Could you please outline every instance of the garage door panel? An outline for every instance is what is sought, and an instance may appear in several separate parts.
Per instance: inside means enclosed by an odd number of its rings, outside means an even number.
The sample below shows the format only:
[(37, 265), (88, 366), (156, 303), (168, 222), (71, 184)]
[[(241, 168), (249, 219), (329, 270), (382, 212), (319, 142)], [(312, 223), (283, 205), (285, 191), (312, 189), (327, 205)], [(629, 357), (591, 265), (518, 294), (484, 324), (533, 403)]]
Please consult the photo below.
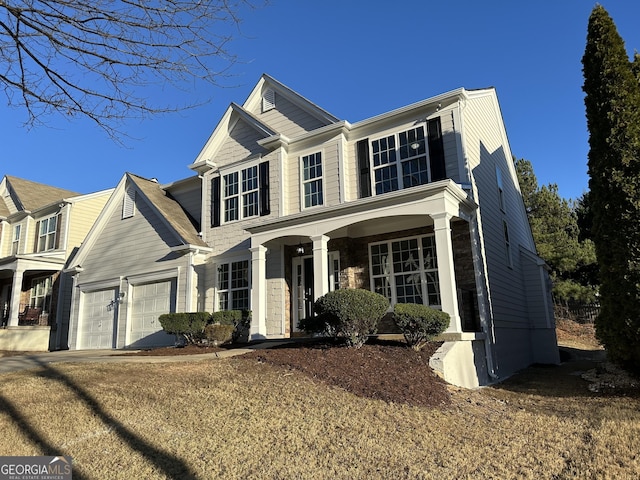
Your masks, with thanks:
[(80, 348), (94, 349), (113, 348), (115, 315), (116, 311), (116, 299), (117, 289), (113, 288), (97, 291), (83, 292), (83, 304), (82, 315), (80, 323)]
[(173, 345), (175, 341), (175, 336), (166, 334), (163, 330), (158, 318), (162, 314), (169, 313), (174, 310), (176, 291), (176, 279), (132, 286), (132, 310), (130, 320), (130, 341), (129, 346), (138, 348), (154, 346)]

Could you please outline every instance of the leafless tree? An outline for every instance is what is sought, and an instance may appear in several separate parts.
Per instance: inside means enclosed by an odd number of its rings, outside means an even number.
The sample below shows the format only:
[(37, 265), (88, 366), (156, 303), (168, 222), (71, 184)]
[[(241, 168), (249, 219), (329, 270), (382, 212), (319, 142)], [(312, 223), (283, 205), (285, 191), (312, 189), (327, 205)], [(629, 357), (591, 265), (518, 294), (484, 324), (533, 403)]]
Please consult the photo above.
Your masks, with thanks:
[(175, 111), (197, 104), (192, 100), (181, 105), (151, 102), (147, 98), (149, 86), (189, 91), (199, 84), (221, 86), (229, 76), (230, 68), (239, 59), (229, 51), (229, 41), (238, 31), (240, 9), (256, 7), (252, 0), (25, 0), (0, 0), (0, 85), (4, 90), (9, 106), (27, 109), (27, 125), (41, 124), (46, 114), (57, 113), (70, 117), (87, 116), (116, 140), (121, 139), (122, 132), (119, 128), (124, 120)]

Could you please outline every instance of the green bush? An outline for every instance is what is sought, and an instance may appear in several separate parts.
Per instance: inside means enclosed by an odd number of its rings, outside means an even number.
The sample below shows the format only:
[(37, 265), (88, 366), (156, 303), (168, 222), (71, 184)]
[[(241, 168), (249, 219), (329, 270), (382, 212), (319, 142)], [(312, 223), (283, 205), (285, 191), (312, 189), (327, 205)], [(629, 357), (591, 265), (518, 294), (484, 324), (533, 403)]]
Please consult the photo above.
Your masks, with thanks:
[(393, 313), (393, 319), (395, 323), (402, 332), (408, 345), (415, 350), (419, 350), (436, 336), (441, 334), (448, 328), (450, 321), (450, 316), (446, 313), (431, 307), (419, 304), (396, 304)]
[(202, 338), (204, 329), (212, 316), (206, 312), (194, 312), (190, 313), (172, 313), (160, 315), (159, 320), (165, 332), (169, 334), (174, 334), (183, 338), (187, 344), (195, 344)]
[(242, 321), (243, 313), (241, 310), (225, 310), (212, 313), (211, 318), (211, 323), (217, 323), (223, 325), (230, 325), (237, 326)]
[(364, 289), (340, 289), (328, 293), (316, 301), (314, 305), (314, 311), (319, 318), (317, 320), (325, 332), (329, 332), (334, 336), (344, 338), (348, 346), (360, 347), (365, 343), (368, 335), (376, 332), (377, 323), (385, 314), (389, 306), (388, 300), (382, 295)]
[(214, 345), (218, 346), (229, 342), (232, 340), (235, 329), (235, 325), (214, 323), (207, 325), (204, 329), (204, 335), (207, 340)]
[(232, 340), (234, 343), (243, 342), (247, 342), (249, 338), (252, 314), (251, 310), (227, 310), (212, 313), (210, 323), (218, 323), (222, 325), (232, 325), (235, 327), (232, 335)]

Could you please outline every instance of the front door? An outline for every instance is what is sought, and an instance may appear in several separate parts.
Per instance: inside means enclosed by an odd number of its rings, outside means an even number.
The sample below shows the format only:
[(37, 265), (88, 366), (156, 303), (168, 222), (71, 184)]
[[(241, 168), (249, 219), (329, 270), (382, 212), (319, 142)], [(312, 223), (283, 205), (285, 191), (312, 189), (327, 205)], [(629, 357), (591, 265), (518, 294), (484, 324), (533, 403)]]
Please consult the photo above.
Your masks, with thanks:
[(293, 264), (294, 280), (294, 318), (293, 327), (294, 331), (300, 331), (298, 324), (299, 320), (313, 316), (314, 290), (314, 279), (313, 256), (294, 258)]
[[(315, 300), (314, 279), (314, 267), (313, 256), (304, 256), (293, 258), (293, 277), (294, 291), (292, 295), (293, 299), (293, 331), (300, 331), (298, 324), (299, 320), (313, 316), (313, 308)], [(330, 252), (327, 259), (329, 276), (328, 281), (328, 290), (332, 291), (339, 288), (339, 279), (340, 269), (339, 256), (338, 252)]]

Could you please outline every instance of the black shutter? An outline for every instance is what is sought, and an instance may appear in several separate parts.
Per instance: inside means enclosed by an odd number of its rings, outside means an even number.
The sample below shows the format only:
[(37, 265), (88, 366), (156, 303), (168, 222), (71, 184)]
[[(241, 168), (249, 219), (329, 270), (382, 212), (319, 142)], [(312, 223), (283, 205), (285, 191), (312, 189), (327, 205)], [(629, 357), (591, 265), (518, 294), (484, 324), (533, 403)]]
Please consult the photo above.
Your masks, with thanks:
[(60, 246), (61, 236), (62, 218), (62, 214), (58, 214), (56, 218), (56, 226), (55, 239), (55, 243), (54, 248), (59, 250)]
[(37, 221), (36, 223), (35, 234), (35, 241), (34, 245), (33, 252), (38, 252), (39, 242), (39, 233), (41, 221)]
[(220, 226), (221, 200), (221, 177), (218, 176), (213, 178), (211, 182), (211, 226), (214, 227)]
[(262, 216), (270, 214), (270, 199), (269, 176), (269, 162), (267, 161), (259, 164), (259, 212), (260, 216)]
[(444, 150), (440, 118), (438, 117), (428, 121), (427, 125), (428, 133), (428, 142), (430, 161), (431, 181), (436, 181), (446, 179), (446, 170)]
[(371, 185), (369, 155), (369, 143), (368, 138), (357, 142), (357, 153), (359, 170), (360, 188), (360, 198), (371, 197)]

